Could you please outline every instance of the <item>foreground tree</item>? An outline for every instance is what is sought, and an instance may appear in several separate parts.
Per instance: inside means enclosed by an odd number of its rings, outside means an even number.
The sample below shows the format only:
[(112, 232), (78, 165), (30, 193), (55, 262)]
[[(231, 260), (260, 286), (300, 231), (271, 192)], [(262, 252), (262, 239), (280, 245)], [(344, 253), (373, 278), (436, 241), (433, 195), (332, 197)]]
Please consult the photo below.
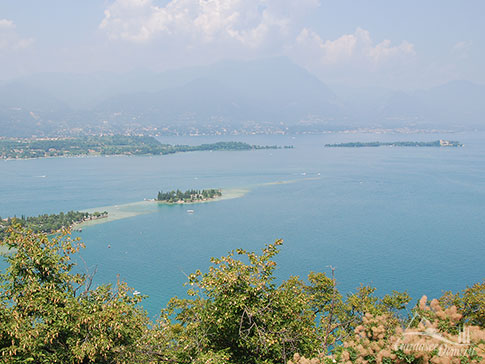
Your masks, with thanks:
[(375, 289), (368, 287), (360, 287), (356, 294), (349, 295), (345, 301), (336, 288), (335, 276), (331, 278), (322, 273), (310, 273), (308, 283), (294, 276), (277, 286), (273, 274), (276, 264), (272, 259), (283, 241), (279, 240), (264, 248), (261, 255), (243, 250), (239, 250), (219, 259), (212, 258), (213, 265), (207, 273), (197, 272), (189, 276), (189, 299), (171, 299), (168, 314), (176, 314), (176, 320), (171, 326), (181, 349), (176, 359), (182, 363), (190, 363), (203, 355), (214, 355), (214, 362), (220, 361), (236, 363), (286, 363), (296, 352), (310, 356), (328, 352), (332, 345), (350, 335), (355, 327), (361, 323), (366, 312), (385, 313), (397, 320), (394, 310), (403, 309), (410, 299), (407, 294), (395, 292), (381, 299), (374, 296)]
[(5, 255), (8, 265), (5, 273), (0, 276), (0, 357), (2, 362), (11, 363), (79, 363), (90, 362), (99, 363), (128, 362), (137, 341), (148, 328), (148, 320), (146, 314), (136, 305), (141, 299), (132, 295), (125, 283), (119, 283), (115, 288), (107, 284), (90, 291), (92, 278), (84, 274), (76, 274), (72, 272), (74, 264), (70, 258), (83, 246), (71, 238), (67, 232), (57, 237), (49, 238), (44, 234), (35, 234), (30, 231), (20, 230), (18, 225), (10, 229), (8, 237), (1, 244), (10, 249), (10, 254)]
[[(395, 292), (381, 297), (375, 296), (375, 288), (362, 285), (353, 293), (344, 295), (339, 292), (333, 268), (330, 274), (311, 272), (305, 281), (295, 276), (277, 285), (274, 273), (276, 265), (274, 260), (282, 241), (266, 246), (260, 254), (238, 249), (219, 259), (212, 258), (212, 265), (206, 273), (198, 271), (188, 277), (188, 298), (173, 298), (154, 324), (140, 307), (141, 296), (135, 296), (127, 285), (119, 282), (116, 286), (104, 285), (91, 290), (92, 275), (75, 273), (72, 258), (83, 245), (66, 232), (52, 238), (13, 226), (0, 247), (11, 249), (5, 256), (8, 266), (0, 278), (0, 363), (102, 363), (259, 364), (293, 363), (304, 364), (412, 364), (475, 364), (485, 357), (485, 281), (456, 294), (447, 293), (439, 300), (433, 300), (429, 305), (424, 297), (408, 317), (401, 312), (411, 300), (406, 293)], [(441, 342), (454, 343), (467, 349), (447, 358), (440, 354), (441, 349), (431, 350), (423, 349)]]

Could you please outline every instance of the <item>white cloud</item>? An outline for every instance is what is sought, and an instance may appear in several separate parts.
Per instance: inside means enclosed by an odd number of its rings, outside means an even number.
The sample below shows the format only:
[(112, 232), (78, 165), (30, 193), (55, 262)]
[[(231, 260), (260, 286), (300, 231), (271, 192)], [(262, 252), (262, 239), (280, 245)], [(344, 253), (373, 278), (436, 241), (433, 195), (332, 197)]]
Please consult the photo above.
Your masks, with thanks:
[(157, 39), (176, 39), (184, 42), (189, 46), (204, 43), (234, 43), (251, 48), (261, 47), (269, 38), (273, 42), (279, 38), (285, 37), (293, 31), (292, 25), (296, 19), (307, 11), (319, 5), (319, 0), (301, 0), (297, 2), (289, 0), (172, 0), (162, 7), (155, 4), (153, 0), (115, 0), (105, 11), (105, 16), (100, 25), (100, 29), (105, 30), (111, 39), (118, 39), (141, 43)]
[(462, 52), (460, 51), (469, 50), (473, 44), (472, 41), (459, 41), (461, 42), (457, 42), (453, 47), (453, 51)]
[(105, 16), (98, 27), (113, 41), (111, 45), (123, 47), (130, 43), (138, 56), (143, 52), (144, 57), (152, 60), (156, 67), (163, 69), (212, 63), (225, 58), (244, 59), (278, 55), (284, 55), (318, 75), (323, 79), (340, 78), (348, 78), (370, 77), (371, 73), (391, 81), (393, 72), (402, 74), (407, 62), (415, 56), (414, 45), (406, 41), (396, 44), (386, 39), (375, 42), (367, 30), (358, 28), (352, 33), (344, 34), (334, 39), (325, 39), (321, 34), (323, 26), (317, 32), (308, 25), (308, 18), (320, 4), (320, 0), (169, 0), (163, 6), (155, 0), (113, 0), (105, 10)]
[(344, 63), (363, 62), (369, 66), (376, 67), (386, 62), (391, 60), (415, 55), (414, 45), (404, 40), (400, 45), (393, 46), (390, 40), (384, 40), (376, 45), (371, 38), (369, 31), (359, 28), (352, 34), (345, 34), (334, 40), (328, 40), (324, 41), (318, 34), (309, 29), (305, 28), (299, 34), (296, 41), (296, 46), (299, 50), (313, 55), (319, 63), (326, 66)]
[(457, 56), (458, 59), (463, 60), (469, 58), (470, 52), (472, 49), (472, 45), (473, 45), (472, 41), (462, 41), (458, 42), (452, 47), (452, 51), (453, 55)]
[(11, 29), (15, 28), (13, 21), (6, 19), (0, 19), (0, 29)]
[(16, 27), (14, 22), (10, 20), (6, 19), (0, 19), (0, 51), (5, 50), (17, 50), (25, 48), (31, 45), (34, 40), (31, 38), (24, 38), (20, 37), (16, 31)]
[(248, 50), (273, 51), (278, 54), (286, 53), (291, 56), (292, 52), (310, 54), (325, 66), (357, 59), (374, 66), (402, 56), (414, 55), (414, 47), (411, 43), (404, 41), (399, 45), (392, 45), (388, 39), (375, 45), (367, 30), (359, 28), (352, 34), (346, 34), (334, 40), (323, 40), (320, 35), (308, 28), (303, 27), (303, 17), (321, 4), (317, 0), (171, 0), (164, 6), (155, 5), (155, 0), (115, 0), (105, 11), (105, 15), (99, 27), (106, 32), (110, 39), (127, 41), (144, 44), (157, 40), (188, 49), (202, 47), (207, 51), (214, 50), (214, 46), (238, 47)]

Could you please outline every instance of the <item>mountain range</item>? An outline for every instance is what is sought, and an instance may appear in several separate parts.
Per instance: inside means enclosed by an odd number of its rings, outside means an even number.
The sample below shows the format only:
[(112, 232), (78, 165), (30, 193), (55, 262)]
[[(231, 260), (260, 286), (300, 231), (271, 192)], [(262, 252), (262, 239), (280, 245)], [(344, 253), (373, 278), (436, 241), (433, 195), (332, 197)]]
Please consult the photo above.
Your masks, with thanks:
[(0, 136), (22, 136), (60, 134), (75, 131), (82, 132), (171, 127), (214, 127), (221, 126), (237, 128), (248, 123), (299, 129), (330, 130), (361, 127), (374, 128), (399, 128), (472, 129), (483, 128), (485, 111), (485, 86), (468, 81), (454, 81), (425, 90), (401, 91), (373, 88), (353, 88), (326, 84), (311, 73), (282, 57), (243, 62), (225, 61), (208, 66), (188, 68), (158, 73), (142, 70), (122, 74), (110, 73), (78, 74), (46, 73), (0, 82)]

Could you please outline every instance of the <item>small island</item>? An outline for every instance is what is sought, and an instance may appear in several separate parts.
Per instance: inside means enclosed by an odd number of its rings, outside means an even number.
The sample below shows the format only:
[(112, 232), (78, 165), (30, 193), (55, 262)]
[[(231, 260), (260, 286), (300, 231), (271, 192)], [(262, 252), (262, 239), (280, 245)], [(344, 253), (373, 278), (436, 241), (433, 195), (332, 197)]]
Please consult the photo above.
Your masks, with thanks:
[(193, 203), (210, 201), (222, 196), (222, 193), (220, 189), (212, 189), (194, 190), (194, 189), (183, 192), (177, 189), (176, 191), (174, 190), (167, 192), (160, 191), (157, 196), (156, 201), (168, 204), (188, 204)]
[(353, 142), (333, 144), (326, 144), (325, 147), (345, 147), (349, 148), (372, 147), (379, 147), (383, 146), (396, 147), (461, 147), (464, 145), (457, 141), (439, 140), (435, 140), (437, 141), (427, 142), (408, 141), (396, 142)]
[(108, 217), (108, 212), (96, 212), (92, 213), (76, 211), (70, 211), (66, 213), (62, 212), (58, 214), (45, 214), (34, 217), (28, 217), (22, 216), (20, 217), (0, 218), (0, 240), (2, 240), (6, 237), (8, 228), (13, 225), (18, 224), (27, 229), (31, 230), (35, 233), (46, 233), (50, 234), (58, 232), (65, 228), (72, 228), (76, 225), (84, 222)]

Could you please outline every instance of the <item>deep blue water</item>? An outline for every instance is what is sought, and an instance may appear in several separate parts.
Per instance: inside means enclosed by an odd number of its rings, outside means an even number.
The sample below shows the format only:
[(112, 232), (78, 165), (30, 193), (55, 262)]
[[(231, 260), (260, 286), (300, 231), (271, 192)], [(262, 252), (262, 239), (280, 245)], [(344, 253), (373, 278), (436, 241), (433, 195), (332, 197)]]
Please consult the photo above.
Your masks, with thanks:
[[(195, 214), (188, 214), (184, 206), (161, 206), (153, 213), (87, 227), (79, 234), (88, 247), (81, 254), (90, 267), (98, 266), (96, 283), (115, 282), (117, 273), (132, 287), (150, 296), (143, 306), (154, 316), (170, 297), (184, 294), (185, 274), (208, 267), (210, 256), (220, 256), (237, 247), (256, 251), (279, 237), (285, 240), (277, 259), (279, 280), (294, 275), (304, 276), (310, 271), (329, 271), (329, 265), (335, 266), (340, 289), (347, 293), (362, 283), (375, 285), (381, 295), (395, 290), (407, 290), (415, 299), (425, 294), (434, 298), (444, 290), (459, 290), (485, 278), (485, 135), (478, 133), (464, 134), (375, 135), (369, 134), (332, 134), (316, 136), (269, 136), (209, 138), (164, 138), (163, 142), (196, 144), (221, 140), (241, 140), (256, 144), (293, 144), (296, 149), (241, 152), (203, 152), (154, 157), (59, 158), (0, 162), (0, 216), (32, 215), (128, 203), (154, 197), (159, 190), (198, 188), (249, 188), (245, 197), (193, 206)], [(436, 140), (440, 138), (458, 140), (466, 144), (464, 148), (322, 148), (325, 143), (352, 141)], [(265, 185), (265, 183), (290, 180), (295, 183)]]

